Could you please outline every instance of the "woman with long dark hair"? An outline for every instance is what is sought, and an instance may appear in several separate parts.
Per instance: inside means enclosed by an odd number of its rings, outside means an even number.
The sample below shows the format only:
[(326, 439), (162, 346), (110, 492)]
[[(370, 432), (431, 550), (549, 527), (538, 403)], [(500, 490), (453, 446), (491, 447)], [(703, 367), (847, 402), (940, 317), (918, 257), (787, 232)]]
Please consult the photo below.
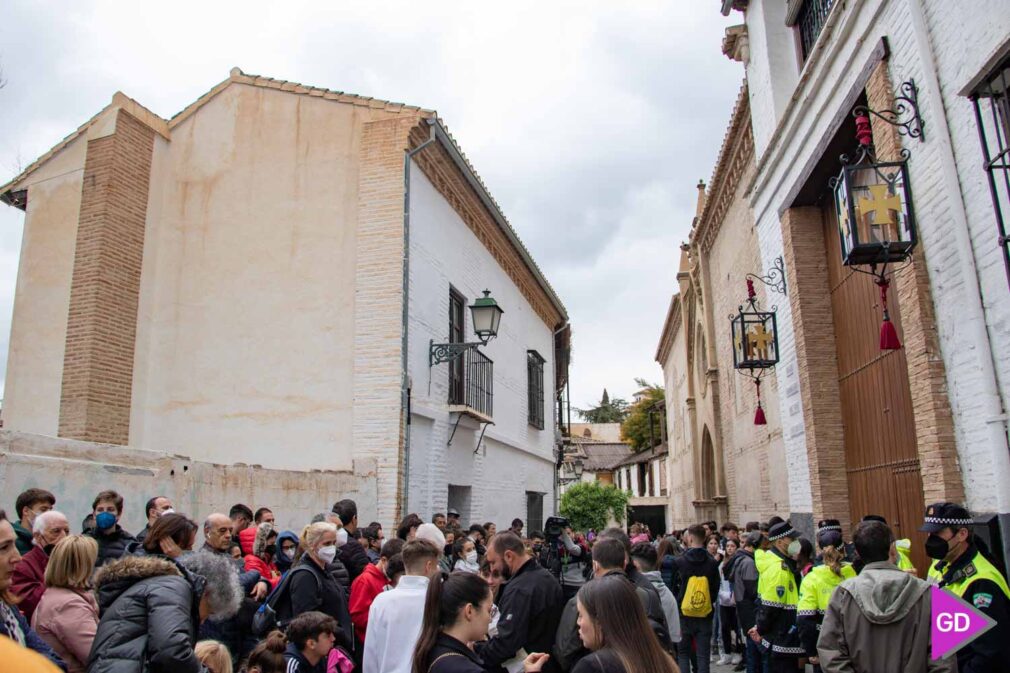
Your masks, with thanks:
[[(426, 596), (422, 627), (413, 656), (412, 673), (486, 673), (482, 661), (465, 643), (486, 639), (492, 612), (492, 594), (489, 584), (477, 574), (458, 572), (444, 577), (440, 572), (430, 580)], [(546, 654), (536, 653), (528, 656), (524, 662), (524, 673), (538, 673), (550, 657)]]
[(591, 653), (578, 661), (571, 673), (680, 673), (676, 663), (662, 648), (654, 636), (641, 602), (632, 583), (619, 576), (605, 576), (586, 583), (577, 595), (578, 620), (580, 637)]
[(198, 528), (197, 524), (185, 515), (173, 512), (161, 515), (150, 528), (144, 542), (136, 545), (130, 545), (128, 551), (139, 556), (158, 556), (176, 561), (186, 552), (192, 551), (195, 541)]

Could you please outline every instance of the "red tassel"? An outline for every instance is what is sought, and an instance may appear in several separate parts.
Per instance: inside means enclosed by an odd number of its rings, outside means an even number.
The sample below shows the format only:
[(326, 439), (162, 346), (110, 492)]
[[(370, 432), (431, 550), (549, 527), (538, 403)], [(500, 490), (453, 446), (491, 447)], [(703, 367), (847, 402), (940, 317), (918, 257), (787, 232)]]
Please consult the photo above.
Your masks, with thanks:
[(890, 319), (887, 307), (887, 291), (889, 287), (889, 281), (882, 277), (875, 282), (880, 287), (881, 297), (881, 302), (883, 309), (883, 320), (880, 332), (880, 350), (896, 350), (901, 349), (902, 345), (898, 337), (896, 329), (893, 323)]
[(755, 425), (767, 425), (765, 414), (761, 405), (760, 394), (761, 394), (760, 387), (761, 383), (760, 379), (755, 379), (757, 399), (757, 407), (754, 422)]

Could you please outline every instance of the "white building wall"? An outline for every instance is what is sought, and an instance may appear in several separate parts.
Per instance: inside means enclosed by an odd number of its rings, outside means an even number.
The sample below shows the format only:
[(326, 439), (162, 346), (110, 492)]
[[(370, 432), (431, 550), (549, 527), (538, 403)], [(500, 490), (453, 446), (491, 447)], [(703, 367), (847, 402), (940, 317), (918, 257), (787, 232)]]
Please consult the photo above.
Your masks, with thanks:
[[(503, 269), (417, 166), (412, 164), (410, 201), (409, 358), (408, 369), (412, 386), (408, 499), (407, 510), (427, 517), (446, 508), (449, 484), (471, 487), (471, 521), (492, 521), (506, 527), (514, 517), (526, 519), (526, 492), (544, 493), (544, 518), (553, 510), (554, 482), (554, 367), (553, 330), (537, 315)], [(469, 304), (488, 288), (504, 311), (498, 337), (479, 349), (494, 362), (494, 424), (488, 427), (479, 451), (474, 453), (481, 428), (471, 418), (463, 417), (450, 447), (446, 445), (458, 414), (448, 412), (448, 364), (441, 364), (429, 369), (429, 341), (448, 341), (448, 307), (450, 287), (461, 293)], [(528, 424), (527, 406), (527, 350), (536, 350), (544, 359), (544, 430)], [(468, 310), (466, 328), (467, 340), (475, 340)]]
[[(1010, 353), (1006, 348), (1010, 317), (1005, 276), (995, 239), (995, 229), (970, 102), (956, 94), (1010, 36), (1010, 5), (1005, 0), (972, 3), (972, 9), (942, 0), (858, 0), (836, 4), (813, 56), (801, 67), (771, 73), (787, 82), (800, 77), (787, 107), (778, 114), (774, 102), (776, 86), (761, 85), (769, 44), (758, 37), (765, 34), (763, 13), (747, 11), (751, 53), (752, 109), (756, 145), (761, 156), (751, 198), (765, 271), (782, 252), (779, 212), (790, 206), (789, 195), (804, 182), (818, 159), (818, 145), (833, 135), (839, 115), (848, 115), (854, 102), (846, 99), (880, 39), (886, 36), (890, 44), (889, 72), (894, 86), (911, 77), (916, 80), (926, 128), (925, 142), (904, 138), (904, 146), (913, 153), (909, 166), (922, 246), (929, 271), (959, 455), (969, 507), (976, 511), (1010, 511), (1010, 464), (1003, 415), (1010, 371)], [(786, 303), (778, 306), (781, 355), (779, 394), (790, 482), (790, 507), (810, 512), (810, 491), (790, 306)], [(957, 159), (957, 174), (950, 173), (951, 151)], [(991, 370), (994, 359), (999, 375), (999, 390)], [(916, 28), (927, 25), (928, 34)]]

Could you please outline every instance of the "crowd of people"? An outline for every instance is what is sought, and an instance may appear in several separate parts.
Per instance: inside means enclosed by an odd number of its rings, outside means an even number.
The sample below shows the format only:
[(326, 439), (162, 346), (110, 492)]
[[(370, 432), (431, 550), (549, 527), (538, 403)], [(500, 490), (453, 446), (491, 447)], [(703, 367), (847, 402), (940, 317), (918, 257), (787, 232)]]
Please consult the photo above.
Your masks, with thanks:
[[(543, 531), (524, 532), (520, 518), (500, 533), (493, 522), (463, 524), (457, 511), (434, 514), (429, 523), (416, 514), (406, 516), (388, 540), (378, 521), (361, 527), (355, 502), (344, 498), (296, 531), (278, 530), (272, 510), (235, 504), (228, 513), (209, 513), (200, 523), (175, 510), (169, 497), (155, 496), (144, 505), (147, 524), (135, 537), (121, 527), (124, 499), (111, 489), (97, 495), (78, 535), (49, 491), (33, 487), (17, 496), (13, 518), (0, 511), (0, 671), (38, 672), (141, 673), (501, 673), (707, 673), (713, 661), (753, 673), (793, 673), (808, 665), (825, 672), (931, 671), (996, 672), (1010, 666), (1010, 588), (974, 534), (970, 515), (957, 504), (937, 503), (926, 510), (928, 582), (917, 577), (907, 540), (897, 540), (883, 517), (870, 515), (857, 525), (849, 542), (837, 520), (820, 520), (812, 543), (783, 518), (745, 524), (706, 522), (656, 537), (643, 525), (576, 532), (561, 518), (548, 518)], [(947, 660), (930, 659), (930, 583), (948, 587), (996, 620), (997, 626)]]

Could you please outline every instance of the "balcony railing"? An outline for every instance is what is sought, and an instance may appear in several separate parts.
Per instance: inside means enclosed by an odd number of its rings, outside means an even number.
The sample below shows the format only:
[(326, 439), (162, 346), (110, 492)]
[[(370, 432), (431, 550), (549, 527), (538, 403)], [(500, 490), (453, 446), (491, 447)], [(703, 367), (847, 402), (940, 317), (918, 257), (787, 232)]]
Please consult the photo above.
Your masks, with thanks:
[(808, 58), (815, 44), (834, 3), (834, 0), (804, 0), (798, 14), (797, 21), (803, 53), (804, 61)]
[(493, 417), (493, 361), (476, 348), (470, 348), (463, 353), (458, 361), (460, 374), (457, 378), (450, 378), (449, 405), (463, 407), (475, 411), (482, 416), (489, 418)]

